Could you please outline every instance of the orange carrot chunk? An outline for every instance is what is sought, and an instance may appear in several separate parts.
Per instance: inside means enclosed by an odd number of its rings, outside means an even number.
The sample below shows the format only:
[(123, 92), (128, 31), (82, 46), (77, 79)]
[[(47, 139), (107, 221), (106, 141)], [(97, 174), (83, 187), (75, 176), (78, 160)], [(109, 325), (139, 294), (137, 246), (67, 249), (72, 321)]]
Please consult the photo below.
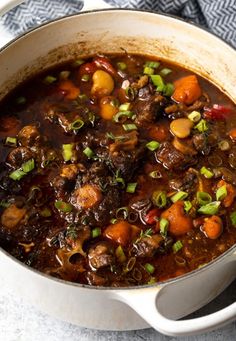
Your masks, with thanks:
[(184, 202), (182, 201), (177, 201), (177, 202), (173, 204), (166, 210), (161, 214), (161, 217), (167, 219), (169, 223), (168, 231), (173, 235), (177, 236), (182, 235), (190, 231), (193, 227), (192, 219), (188, 216), (185, 214), (184, 207)]
[(101, 191), (96, 186), (88, 184), (87, 184), (82, 187), (77, 189), (74, 193), (72, 197), (73, 204), (77, 207), (80, 208), (87, 209), (92, 207), (96, 204), (101, 201), (102, 197)]
[(65, 97), (68, 99), (73, 100), (77, 98), (80, 93), (80, 89), (79, 88), (75, 86), (73, 82), (69, 80), (63, 80), (65, 81), (61, 81), (59, 85), (60, 90), (66, 91), (65, 92)]
[(115, 224), (112, 224), (107, 227), (104, 232), (105, 237), (112, 240), (117, 243), (123, 245), (121, 246), (126, 246), (140, 231), (140, 229), (135, 226), (131, 225), (127, 221), (120, 221)]
[(230, 130), (228, 134), (230, 136), (231, 140), (235, 142), (236, 140), (236, 128), (234, 128)]
[(221, 218), (217, 216), (214, 215), (208, 218), (205, 218), (204, 223), (202, 229), (206, 236), (211, 239), (217, 239), (221, 234), (223, 230), (223, 226)]
[(230, 207), (233, 203), (234, 199), (236, 195), (236, 191), (234, 187), (230, 184), (223, 180), (220, 180), (217, 184), (217, 188), (219, 188), (223, 186), (226, 186), (227, 195), (226, 196), (223, 200), (222, 202), (224, 207)]
[(175, 89), (171, 99), (173, 99), (177, 102), (183, 103), (186, 104), (191, 104), (195, 101), (200, 97), (202, 92), (196, 76), (195, 75), (192, 75), (181, 78), (175, 82), (174, 83)]

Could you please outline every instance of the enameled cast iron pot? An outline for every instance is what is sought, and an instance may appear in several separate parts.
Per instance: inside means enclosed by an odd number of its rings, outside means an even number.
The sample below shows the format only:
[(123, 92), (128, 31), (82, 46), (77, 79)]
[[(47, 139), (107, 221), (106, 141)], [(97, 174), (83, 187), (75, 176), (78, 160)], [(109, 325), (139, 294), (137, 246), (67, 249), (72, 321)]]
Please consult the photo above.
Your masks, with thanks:
[[(35, 72), (76, 57), (95, 53), (120, 52), (122, 48), (131, 53), (139, 53), (153, 55), (175, 62), (207, 78), (215, 84), (235, 102), (236, 98), (236, 52), (220, 39), (196, 26), (182, 21), (173, 17), (147, 12), (133, 10), (107, 9), (106, 10), (92, 11), (66, 17), (43, 25), (23, 35), (4, 47), (0, 52), (0, 99), (4, 97), (11, 89)], [(186, 275), (162, 283), (146, 286), (123, 288), (100, 288), (71, 283), (50, 277), (24, 265), (4, 251), (0, 249), (0, 275), (15, 292), (44, 311), (66, 321), (85, 327), (107, 330), (129, 330), (145, 328), (151, 326), (162, 333), (170, 335), (191, 335), (212, 330), (236, 319), (236, 303), (210, 315), (190, 320), (175, 321), (198, 309), (209, 302), (230, 284), (236, 278), (236, 247), (233, 247), (218, 258), (207, 265)], [(21, 0), (1, 0), (0, 10), (6, 11)], [(86, 1), (86, 9), (91, 9), (90, 5), (105, 7), (102, 1)]]

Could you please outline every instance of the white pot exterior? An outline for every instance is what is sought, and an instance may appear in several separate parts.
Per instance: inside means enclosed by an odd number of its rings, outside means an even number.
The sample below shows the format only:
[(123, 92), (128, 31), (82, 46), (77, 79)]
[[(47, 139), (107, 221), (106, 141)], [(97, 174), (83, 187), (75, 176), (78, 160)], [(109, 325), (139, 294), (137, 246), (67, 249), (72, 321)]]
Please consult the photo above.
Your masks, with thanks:
[[(0, 99), (4, 97), (10, 90), (34, 72), (59, 63), (67, 61), (73, 58), (100, 52), (107, 53), (122, 52), (121, 47), (130, 53), (143, 53), (174, 61), (206, 77), (213, 82), (236, 102), (236, 52), (222, 41), (197, 27), (167, 16), (145, 12), (125, 10), (108, 10), (106, 11), (80, 14), (62, 19), (43, 26), (23, 36), (3, 49), (0, 53), (1, 72), (0, 77)], [(108, 289), (90, 288), (53, 279), (29, 269), (13, 259), (4, 252), (0, 251), (0, 259), (1, 269), (0, 274), (17, 293), (50, 314), (78, 325), (93, 328), (111, 330), (128, 330), (148, 327), (148, 323), (161, 332), (171, 335), (188, 335), (212, 329), (236, 318), (236, 304), (232, 305), (226, 312), (203, 319), (192, 320), (188, 323), (170, 321), (184, 316), (199, 308), (211, 300), (227, 286), (235, 277), (236, 273), (234, 249), (227, 254), (208, 266), (191, 274), (165, 284), (131, 289)]]

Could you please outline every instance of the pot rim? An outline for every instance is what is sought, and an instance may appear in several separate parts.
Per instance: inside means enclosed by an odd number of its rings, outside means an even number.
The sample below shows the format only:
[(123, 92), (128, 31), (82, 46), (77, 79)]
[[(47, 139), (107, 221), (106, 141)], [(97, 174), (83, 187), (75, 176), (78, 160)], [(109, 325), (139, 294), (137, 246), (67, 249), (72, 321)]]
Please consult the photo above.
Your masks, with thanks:
[[(211, 261), (205, 265), (192, 271), (177, 277), (166, 280), (161, 282), (157, 282), (153, 284), (148, 284), (136, 286), (120, 287), (103, 287), (67, 281), (66, 280), (57, 278), (42, 272), (27, 265), (19, 260), (13, 256), (0, 246), (0, 254), (2, 253), (13, 261), (27, 270), (32, 272), (37, 275), (42, 276), (47, 279), (64, 285), (94, 290), (95, 289), (101, 291), (121, 291), (132, 290), (147, 289), (158, 287), (162, 287), (168, 284), (174, 283), (181, 280), (195, 276), (198, 273), (205, 271), (215, 264), (220, 262), (233, 252), (234, 248), (236, 251), (236, 245), (234, 245), (226, 251), (215, 259)], [(115, 8), (107, 8), (105, 9), (100, 9), (80, 12), (53, 19), (43, 23), (36, 27), (28, 29), (17, 37), (14, 38), (2, 47), (0, 49), (0, 53), (2, 52), (18, 40), (40, 29), (45, 26), (73, 17), (81, 15), (100, 12), (115, 11), (139, 12), (143, 13), (156, 14), (160, 16), (167, 17), (171, 18), (184, 23), (195, 27), (206, 32), (219, 40), (236, 52), (236, 47), (235, 49), (231, 43), (225, 42), (223, 38), (220, 37), (213, 32), (209, 29), (198, 24), (190, 20), (186, 20), (175, 15), (163, 13), (159, 11), (137, 9)]]

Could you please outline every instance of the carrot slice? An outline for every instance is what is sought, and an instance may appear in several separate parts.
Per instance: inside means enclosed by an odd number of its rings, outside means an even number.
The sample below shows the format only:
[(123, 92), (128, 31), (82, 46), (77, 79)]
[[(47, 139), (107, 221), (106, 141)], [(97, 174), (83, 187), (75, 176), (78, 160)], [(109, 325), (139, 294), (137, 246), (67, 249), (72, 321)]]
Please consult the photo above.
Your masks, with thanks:
[(135, 237), (133, 236), (137, 236), (140, 231), (140, 229), (135, 226), (130, 224), (126, 221), (120, 221), (115, 224), (112, 224), (107, 227), (104, 232), (105, 237), (112, 240), (117, 243), (123, 245), (121, 246), (125, 246)]
[(171, 99), (173, 99), (177, 102), (183, 103), (186, 104), (191, 104), (195, 101), (200, 97), (202, 92), (196, 76), (195, 75), (192, 75), (181, 78), (174, 83), (175, 89)]
[(221, 218), (217, 216), (214, 215), (210, 217), (205, 219), (202, 229), (206, 236), (211, 239), (217, 239), (221, 234), (223, 230), (223, 224)]
[(75, 86), (73, 82), (69, 80), (63, 80), (65, 81), (61, 81), (59, 85), (60, 90), (66, 91), (65, 92), (65, 97), (68, 99), (73, 100), (77, 98), (80, 93), (80, 89), (79, 88)]
[(95, 186), (93, 185), (87, 184), (82, 187), (77, 189), (74, 193), (72, 198), (73, 202), (73, 204), (79, 208), (87, 209), (92, 207), (100, 201), (101, 201), (102, 197), (101, 191)]

